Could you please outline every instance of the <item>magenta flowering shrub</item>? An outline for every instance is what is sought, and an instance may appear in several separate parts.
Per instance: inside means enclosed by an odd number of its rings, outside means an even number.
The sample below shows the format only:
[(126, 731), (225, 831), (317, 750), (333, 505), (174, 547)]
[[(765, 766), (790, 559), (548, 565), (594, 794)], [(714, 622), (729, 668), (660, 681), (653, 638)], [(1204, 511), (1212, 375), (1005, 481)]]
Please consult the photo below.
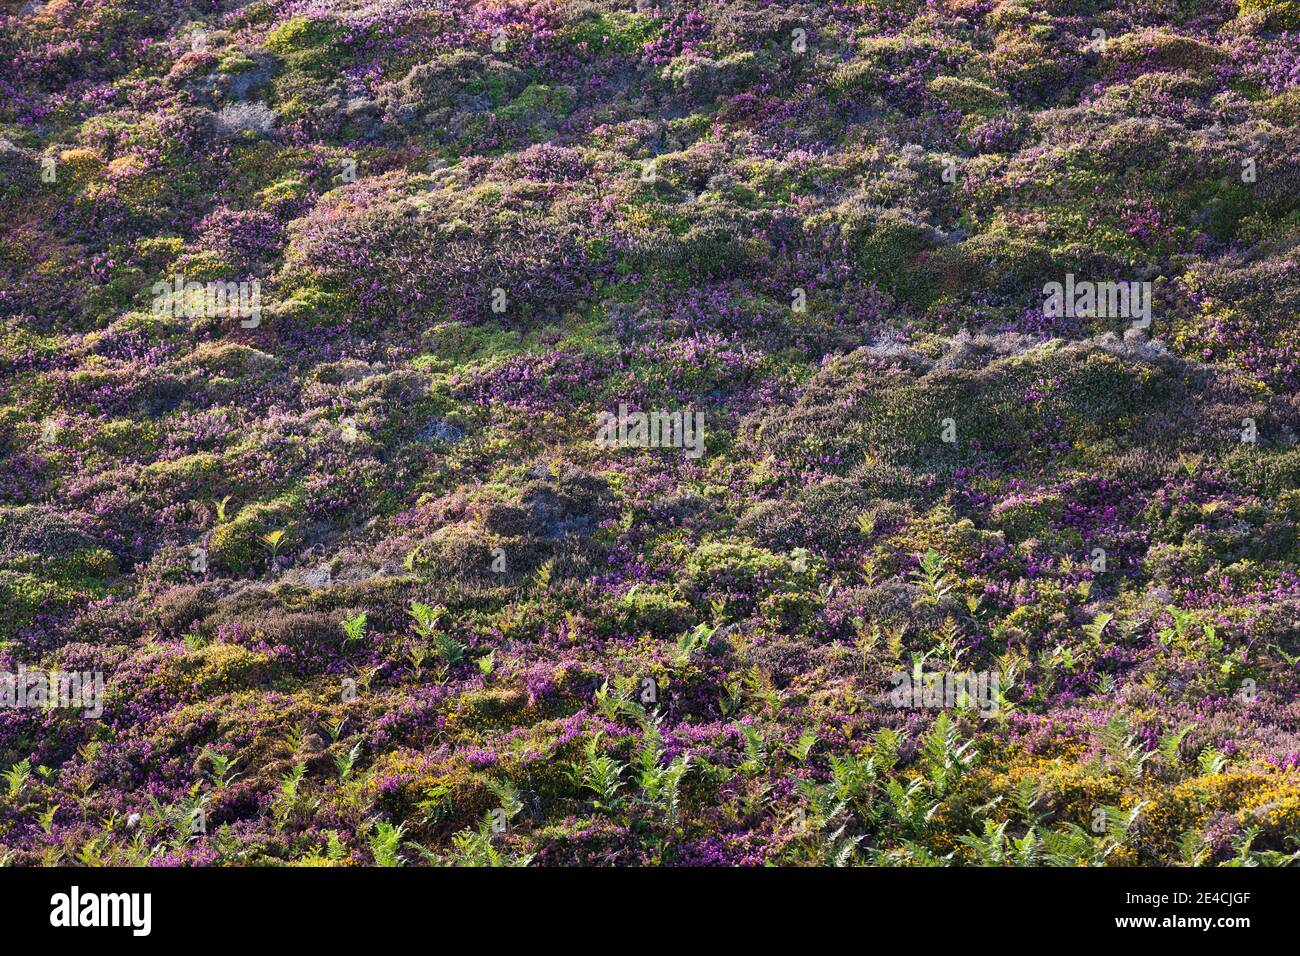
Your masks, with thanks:
[(977, 0), (836, 4), (275, 0), (214, 5), (92, 0), (4, 5), (0, 34), (0, 855), (15, 865), (1050, 865), (1291, 864), (1300, 852), (1300, 323), (1300, 75), (1294, 2), (1226, 1), (1177, 7)]

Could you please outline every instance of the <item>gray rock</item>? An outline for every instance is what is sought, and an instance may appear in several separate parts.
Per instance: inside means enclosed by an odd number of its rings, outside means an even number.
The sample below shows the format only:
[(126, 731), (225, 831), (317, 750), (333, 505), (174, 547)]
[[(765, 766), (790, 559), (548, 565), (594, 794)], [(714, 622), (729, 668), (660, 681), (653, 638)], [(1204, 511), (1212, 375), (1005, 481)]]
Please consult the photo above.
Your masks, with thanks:
[(417, 435), (419, 441), (446, 441), (452, 443), (456, 443), (464, 439), (466, 433), (462, 429), (444, 420), (440, 419), (424, 427)]
[(250, 132), (260, 137), (271, 135), (279, 116), (263, 103), (257, 102), (231, 104), (225, 107), (216, 114), (214, 125), (217, 136), (234, 137)]

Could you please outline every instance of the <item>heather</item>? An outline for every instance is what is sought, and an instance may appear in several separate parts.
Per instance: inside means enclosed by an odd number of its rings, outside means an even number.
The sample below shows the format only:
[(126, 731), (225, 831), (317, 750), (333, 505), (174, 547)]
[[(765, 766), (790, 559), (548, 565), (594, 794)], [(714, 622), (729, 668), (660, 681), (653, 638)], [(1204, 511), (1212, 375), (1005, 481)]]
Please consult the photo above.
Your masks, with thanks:
[[(1300, 848), (1300, 10), (1294, 1), (939, 0), (840, 3), (398, 0), (56, 0), (0, 5), (0, 674), (103, 673), (102, 712), (0, 686), (0, 857), (10, 865), (1252, 865), (1293, 863)], [(1044, 295), (1079, 283), (1091, 305)]]

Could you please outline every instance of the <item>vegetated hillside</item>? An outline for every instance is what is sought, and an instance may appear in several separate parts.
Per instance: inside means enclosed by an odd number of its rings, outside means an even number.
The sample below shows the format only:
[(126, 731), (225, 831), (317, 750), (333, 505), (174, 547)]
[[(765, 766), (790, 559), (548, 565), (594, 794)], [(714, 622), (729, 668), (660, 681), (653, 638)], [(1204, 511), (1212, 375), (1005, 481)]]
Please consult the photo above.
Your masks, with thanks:
[[(0, 844), (10, 864), (1132, 864), (1284, 862), (1300, 847), (1300, 397), (1300, 9), (1295, 0), (761, 2), (294, 0), (177, 4), (162, 0), (5, 3), (0, 41), (0, 671), (103, 673), (103, 711), (0, 703)], [(1067, 283), (1135, 283), (1127, 312), (1051, 307), (1044, 287)], [(683, 415), (674, 448), (601, 424), (655, 411)], [(945, 682), (900, 701), (899, 681), (925, 673)]]

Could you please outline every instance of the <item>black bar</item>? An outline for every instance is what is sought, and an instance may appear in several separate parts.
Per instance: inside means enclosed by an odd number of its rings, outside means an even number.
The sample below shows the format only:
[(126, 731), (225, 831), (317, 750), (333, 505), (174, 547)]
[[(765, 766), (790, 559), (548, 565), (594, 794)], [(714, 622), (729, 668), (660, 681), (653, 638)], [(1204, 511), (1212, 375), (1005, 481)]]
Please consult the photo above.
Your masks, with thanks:
[[(683, 869), (626, 870), (300, 869), (102, 869), (0, 870), (0, 915), (14, 932), (67, 939), (69, 934), (126, 943), (186, 941), (199, 936), (254, 933), (259, 942), (364, 939), (378, 932), (481, 927), (496, 946), (499, 932), (569, 936), (573, 933), (661, 931), (682, 918), (673, 934), (681, 943), (705, 934), (779, 924), (947, 934), (970, 940), (974, 931), (1041, 928), (1071, 939), (1184, 939), (1192, 933), (1218, 941), (1259, 930), (1276, 934), (1294, 926), (1294, 902), (1300, 883), (1295, 871), (1254, 868), (1174, 869), (971, 869), (737, 870)], [(88, 893), (150, 893), (148, 936), (135, 936), (132, 927), (52, 927), (54, 894), (68, 894), (75, 885), (83, 905)], [(702, 918), (713, 927), (692, 928)]]

